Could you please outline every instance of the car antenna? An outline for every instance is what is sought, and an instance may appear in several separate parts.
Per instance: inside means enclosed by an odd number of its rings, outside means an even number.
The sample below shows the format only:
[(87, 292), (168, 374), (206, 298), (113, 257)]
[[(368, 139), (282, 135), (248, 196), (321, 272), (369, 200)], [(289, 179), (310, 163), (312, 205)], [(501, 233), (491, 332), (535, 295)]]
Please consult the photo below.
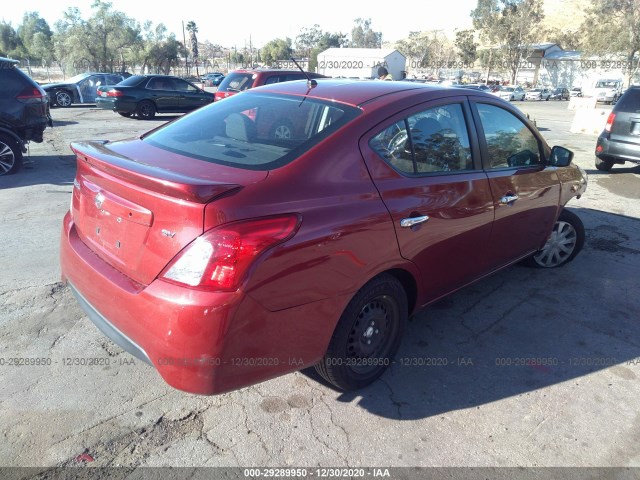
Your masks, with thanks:
[(305, 76), (307, 79), (307, 85), (309, 89), (311, 89), (317, 86), (317, 82), (316, 80), (309, 77), (308, 72), (305, 71), (294, 58), (293, 56), (290, 58)]

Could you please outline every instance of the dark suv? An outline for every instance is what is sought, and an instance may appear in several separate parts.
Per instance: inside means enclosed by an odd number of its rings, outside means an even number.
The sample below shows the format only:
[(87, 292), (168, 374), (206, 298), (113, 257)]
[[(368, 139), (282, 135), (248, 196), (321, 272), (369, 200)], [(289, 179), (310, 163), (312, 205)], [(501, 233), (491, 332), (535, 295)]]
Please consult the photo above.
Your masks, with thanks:
[(26, 145), (30, 140), (40, 144), (43, 140), (43, 132), (47, 126), (52, 126), (47, 95), (37, 83), (16, 67), (17, 61), (0, 57), (0, 175), (11, 174), (18, 170), (21, 166), (23, 152), (26, 152)]
[(623, 164), (628, 161), (640, 165), (640, 87), (636, 86), (628, 89), (618, 100), (608, 118), (604, 129), (597, 141), (595, 154), (596, 156), (595, 165), (598, 170), (609, 172), (614, 164)]
[(215, 101), (220, 100), (239, 92), (252, 88), (264, 85), (296, 80), (303, 80), (309, 78), (327, 78), (323, 75), (311, 72), (303, 72), (299, 70), (263, 69), (239, 69), (231, 72), (223, 79), (215, 93)]

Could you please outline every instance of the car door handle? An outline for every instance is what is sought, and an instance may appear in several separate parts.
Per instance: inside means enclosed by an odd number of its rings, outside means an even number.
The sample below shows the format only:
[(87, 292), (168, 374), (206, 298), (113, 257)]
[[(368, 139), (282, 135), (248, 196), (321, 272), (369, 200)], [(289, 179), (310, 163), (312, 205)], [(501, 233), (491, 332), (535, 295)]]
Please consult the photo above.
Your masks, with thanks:
[(415, 225), (426, 222), (429, 220), (429, 216), (424, 215), (426, 216), (411, 217), (402, 219), (400, 222), (400, 226), (404, 228), (409, 228)]
[(520, 198), (517, 194), (505, 194), (500, 200), (500, 204), (503, 205), (508, 205), (514, 202)]

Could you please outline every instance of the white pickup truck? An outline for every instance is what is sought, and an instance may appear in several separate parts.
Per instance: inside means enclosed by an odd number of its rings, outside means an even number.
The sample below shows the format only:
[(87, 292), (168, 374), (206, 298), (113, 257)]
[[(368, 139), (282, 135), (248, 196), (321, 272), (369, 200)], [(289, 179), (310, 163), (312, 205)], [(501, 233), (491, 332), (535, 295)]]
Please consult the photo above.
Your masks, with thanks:
[(622, 94), (622, 87), (623, 83), (622, 79), (602, 78), (595, 81), (592, 87), (583, 90), (583, 95), (585, 96), (596, 97), (597, 101), (609, 104), (614, 104)]

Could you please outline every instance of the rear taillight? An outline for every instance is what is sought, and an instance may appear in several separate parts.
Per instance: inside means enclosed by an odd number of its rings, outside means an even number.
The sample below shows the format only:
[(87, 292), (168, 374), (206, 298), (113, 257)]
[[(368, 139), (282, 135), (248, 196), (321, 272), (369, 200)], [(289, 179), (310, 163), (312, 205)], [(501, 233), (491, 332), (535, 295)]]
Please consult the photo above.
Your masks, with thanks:
[(611, 112), (606, 122), (604, 130), (607, 132), (611, 132), (612, 128), (616, 115), (614, 112)]
[(124, 93), (118, 90), (114, 89), (111, 89), (106, 92), (106, 96), (109, 97), (119, 97), (124, 96)]
[(269, 249), (293, 236), (299, 227), (299, 217), (293, 214), (282, 216), (263, 218), (229, 224), (211, 230), (199, 237), (176, 256), (159, 277), (169, 282), (190, 287), (214, 290), (233, 291), (239, 287), (246, 273), (256, 258)]
[(41, 103), (46, 101), (46, 93), (41, 88), (37, 87), (28, 86), (21, 91), (16, 97), (20, 101), (28, 103)]

